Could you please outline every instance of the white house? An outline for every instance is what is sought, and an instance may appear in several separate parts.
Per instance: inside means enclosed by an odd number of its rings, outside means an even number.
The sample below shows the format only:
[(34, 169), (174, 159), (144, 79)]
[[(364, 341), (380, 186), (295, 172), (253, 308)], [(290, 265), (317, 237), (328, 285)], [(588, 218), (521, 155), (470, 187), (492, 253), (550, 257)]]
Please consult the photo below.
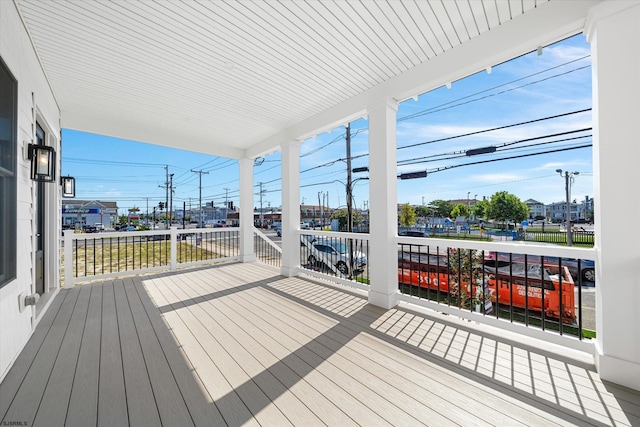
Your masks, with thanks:
[(529, 199), (524, 202), (529, 208), (529, 218), (546, 217), (545, 207), (544, 203), (538, 201), (533, 199)]
[[(237, 159), (240, 166), (240, 224), (252, 224), (254, 158), (279, 149), (282, 153), (282, 276), (299, 275), (300, 254), (299, 157), (301, 140), (364, 116), (369, 118), (370, 217), (370, 303), (388, 309), (397, 305), (396, 113), (399, 102), (582, 31), (592, 47), (593, 91), (593, 153), (595, 198), (596, 320), (598, 331), (593, 352), (601, 378), (640, 390), (640, 296), (637, 270), (640, 248), (627, 228), (619, 226), (620, 212), (640, 212), (640, 198), (629, 196), (629, 184), (640, 181), (640, 128), (636, 125), (640, 112), (640, 2), (599, 0), (495, 2), (352, 2), (345, 14), (346, 2), (209, 2), (206, 8), (197, 3), (0, 0), (0, 381), (14, 363), (60, 287), (61, 167), (61, 127), (186, 149)], [(29, 170), (42, 167), (31, 145), (48, 146), (58, 154), (49, 158), (55, 175), (50, 182), (40, 182), (44, 175)], [(253, 231), (247, 226), (240, 228), (240, 260), (253, 261)], [(37, 304), (24, 306), (25, 296), (40, 294)]]

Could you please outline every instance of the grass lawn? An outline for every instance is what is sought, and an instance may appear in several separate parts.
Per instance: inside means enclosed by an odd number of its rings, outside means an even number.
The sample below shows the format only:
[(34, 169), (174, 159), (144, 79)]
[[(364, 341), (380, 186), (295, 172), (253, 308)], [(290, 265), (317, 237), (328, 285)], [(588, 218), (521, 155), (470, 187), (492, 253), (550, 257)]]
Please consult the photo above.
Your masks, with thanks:
[[(74, 259), (73, 270), (76, 277), (87, 277), (124, 271), (166, 266), (170, 266), (170, 241), (143, 241), (124, 243), (115, 242), (82, 246), (73, 249)], [(230, 251), (226, 250), (222, 253), (212, 251), (203, 246), (193, 244), (182, 241), (177, 244), (177, 263), (184, 263), (227, 257)], [(61, 273), (61, 280), (64, 280), (64, 268)], [(62, 266), (64, 267), (64, 259), (62, 254)], [(215, 249), (225, 249), (219, 247)]]

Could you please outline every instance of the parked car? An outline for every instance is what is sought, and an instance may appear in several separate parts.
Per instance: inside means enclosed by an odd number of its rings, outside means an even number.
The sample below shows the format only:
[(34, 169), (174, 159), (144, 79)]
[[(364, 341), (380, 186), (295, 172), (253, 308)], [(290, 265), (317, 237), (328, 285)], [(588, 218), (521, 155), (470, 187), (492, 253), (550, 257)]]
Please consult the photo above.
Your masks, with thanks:
[[(595, 282), (595, 262), (591, 260), (581, 260), (580, 265), (580, 271), (578, 271), (578, 259), (562, 258), (561, 261), (563, 266), (567, 267), (572, 276), (576, 282), (581, 275), (582, 280), (588, 282)], [(559, 261), (557, 257), (549, 256), (544, 256), (544, 264), (550, 264), (557, 265)], [(516, 262), (524, 263), (525, 259), (523, 254), (511, 254), (511, 261)], [(499, 252), (498, 255), (498, 260), (502, 262), (507, 262), (510, 260), (509, 253)], [(534, 256), (528, 256), (526, 261), (530, 264), (540, 264), (540, 257)], [(495, 257), (494, 252), (490, 252), (486, 258), (491, 259)]]
[(88, 225), (84, 227), (83, 231), (86, 233), (94, 233), (98, 232), (97, 228), (96, 227), (91, 225)]
[(276, 234), (279, 238), (280, 237), (282, 236), (282, 232), (281, 228), (276, 228)]
[[(311, 252), (308, 257), (308, 264), (315, 265), (321, 264), (334, 266), (342, 275), (349, 275), (349, 249), (347, 244), (339, 240), (323, 238), (317, 238), (310, 241), (311, 245), (309, 245)], [(354, 250), (352, 253), (353, 263), (353, 272), (355, 273), (363, 271), (367, 262), (367, 258), (365, 254), (359, 251)]]
[(130, 231), (135, 231), (137, 227), (130, 225), (122, 227), (121, 227), (119, 231), (125, 231), (123, 232)]
[(418, 230), (403, 230), (398, 232), (399, 237), (400, 236), (415, 237), (428, 237), (429, 233), (425, 230), (424, 231)]

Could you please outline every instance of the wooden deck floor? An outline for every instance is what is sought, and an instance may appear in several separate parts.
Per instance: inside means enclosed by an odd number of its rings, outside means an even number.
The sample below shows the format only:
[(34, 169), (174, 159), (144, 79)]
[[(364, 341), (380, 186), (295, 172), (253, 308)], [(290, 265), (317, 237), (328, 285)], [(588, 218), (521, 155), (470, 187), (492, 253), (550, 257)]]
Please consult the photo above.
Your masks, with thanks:
[(405, 306), (387, 311), (368, 305), (361, 295), (303, 278), (283, 278), (274, 270), (259, 264), (229, 264), (205, 269), (97, 283), (64, 290), (59, 294), (0, 388), (0, 425), (55, 426), (106, 426), (129, 425), (153, 426), (222, 425), (302, 426), (395, 425), (471, 426), (486, 425), (640, 425), (640, 393), (601, 382), (589, 361), (559, 355), (495, 335), (439, 314), (422, 313)]

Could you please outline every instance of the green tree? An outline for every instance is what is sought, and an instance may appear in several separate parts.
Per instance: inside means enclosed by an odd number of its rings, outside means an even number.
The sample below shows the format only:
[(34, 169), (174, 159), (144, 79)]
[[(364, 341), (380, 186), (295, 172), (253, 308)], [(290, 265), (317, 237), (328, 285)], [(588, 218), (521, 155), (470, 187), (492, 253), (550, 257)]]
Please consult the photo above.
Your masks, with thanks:
[[(346, 230), (347, 228), (348, 212), (346, 208), (334, 211), (332, 215), (331, 214), (331, 219), (338, 219), (339, 223), (339, 230)], [(356, 224), (362, 222), (362, 215), (357, 210), (353, 210), (353, 223)]]
[(454, 206), (448, 201), (442, 200), (435, 200), (429, 204), (435, 208), (435, 216), (440, 217), (446, 218), (451, 216), (451, 212)]
[(425, 218), (429, 216), (430, 215), (430, 211), (428, 207), (426, 206), (420, 206), (422, 205), (414, 207), (414, 208), (416, 216), (420, 218)]
[(128, 223), (128, 219), (127, 215), (123, 215), (125, 214), (118, 216), (118, 223), (121, 224), (126, 224)]
[(399, 221), (401, 225), (407, 227), (416, 223), (416, 214), (414, 208), (408, 204), (401, 205), (399, 217)]
[(460, 203), (461, 204), (457, 204), (452, 208), (451, 213), (451, 217), (455, 218), (460, 217), (469, 218), (471, 215), (471, 211), (469, 207), (467, 205)]
[(485, 199), (478, 201), (474, 204), (472, 208), (472, 215), (478, 218), (487, 218), (487, 213), (486, 213), (489, 207), (489, 201)]
[(449, 281), (451, 288), (451, 294), (459, 296), (461, 308), (469, 308), (473, 302), (474, 297), (472, 285), (476, 284), (478, 278), (482, 278), (482, 268), (483, 262), (482, 255), (482, 251), (462, 249), (455, 249), (451, 248), (449, 251), (448, 261), (449, 273)]
[(516, 196), (505, 191), (501, 191), (496, 193), (492, 196), (486, 213), (487, 217), (495, 220), (504, 222), (510, 220), (515, 222), (519, 222), (528, 218), (529, 210), (527, 205)]

